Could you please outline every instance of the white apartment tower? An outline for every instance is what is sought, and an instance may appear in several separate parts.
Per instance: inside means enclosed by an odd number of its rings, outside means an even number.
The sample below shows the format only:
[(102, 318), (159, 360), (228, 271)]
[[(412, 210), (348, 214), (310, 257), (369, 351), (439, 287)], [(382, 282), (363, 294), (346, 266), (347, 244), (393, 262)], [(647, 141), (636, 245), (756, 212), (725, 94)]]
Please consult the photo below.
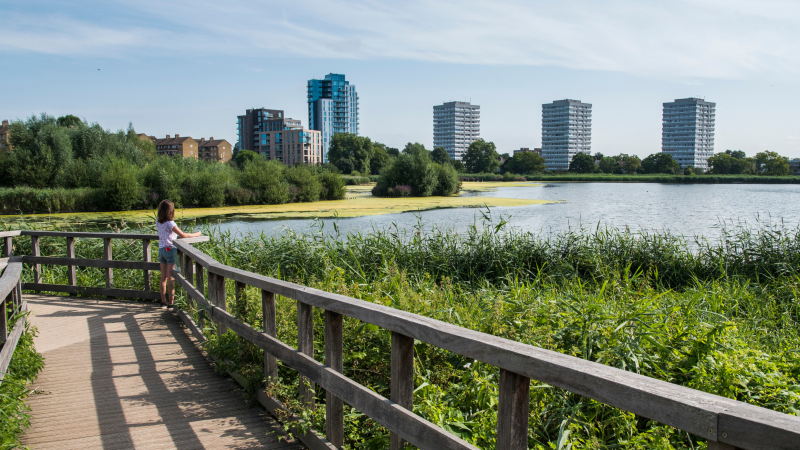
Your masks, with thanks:
[(542, 146), (541, 153), (545, 160), (546, 171), (568, 170), (571, 161), (576, 153), (591, 153), (591, 129), (592, 105), (578, 100), (565, 99), (542, 105)]
[(452, 160), (461, 160), (471, 143), (480, 138), (480, 106), (464, 102), (452, 101), (433, 107), (434, 141), (434, 147), (444, 147)]
[(662, 140), (662, 152), (669, 153), (680, 165), (681, 169), (691, 166), (708, 170), (707, 159), (714, 155), (715, 118), (715, 104), (698, 98), (687, 98), (685, 99), (677, 99), (673, 102), (663, 103)]

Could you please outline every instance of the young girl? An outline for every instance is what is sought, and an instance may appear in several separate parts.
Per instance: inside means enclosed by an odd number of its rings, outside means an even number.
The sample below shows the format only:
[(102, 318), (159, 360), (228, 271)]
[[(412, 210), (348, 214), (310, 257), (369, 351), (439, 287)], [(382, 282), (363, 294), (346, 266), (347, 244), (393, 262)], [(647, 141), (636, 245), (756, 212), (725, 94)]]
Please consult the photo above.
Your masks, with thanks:
[(172, 271), (176, 261), (177, 249), (174, 245), (173, 240), (179, 237), (183, 238), (200, 236), (201, 232), (191, 233), (185, 233), (181, 231), (174, 221), (175, 208), (173, 203), (168, 200), (163, 200), (158, 207), (157, 229), (159, 240), (158, 260), (160, 264), (161, 274), (160, 285), (161, 301), (162, 309), (173, 307), (174, 299), (174, 280), (172, 276)]

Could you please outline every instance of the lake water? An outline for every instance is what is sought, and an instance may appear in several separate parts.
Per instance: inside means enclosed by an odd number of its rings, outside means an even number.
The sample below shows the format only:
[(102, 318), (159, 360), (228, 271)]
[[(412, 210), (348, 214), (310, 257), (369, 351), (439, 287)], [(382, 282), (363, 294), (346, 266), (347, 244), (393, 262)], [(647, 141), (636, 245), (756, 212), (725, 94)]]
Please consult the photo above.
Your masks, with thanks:
[[(689, 237), (701, 234), (711, 239), (719, 235), (720, 224), (731, 226), (739, 224), (755, 228), (768, 224), (783, 224), (793, 228), (800, 225), (800, 185), (763, 185), (741, 184), (695, 185), (642, 183), (547, 183), (539, 186), (503, 187), (476, 195), (492, 197), (557, 200), (563, 203), (517, 207), (491, 207), (491, 215), (496, 218), (503, 214), (513, 227), (524, 231), (556, 233), (572, 228), (593, 228), (598, 225), (637, 230), (666, 230)], [(456, 208), (420, 212), (338, 219), (339, 228), (344, 233), (355, 231), (367, 231), (374, 227), (381, 229), (396, 225), (400, 228), (413, 228), (420, 218), (427, 227), (434, 225), (461, 231), (481, 218), (480, 210), (472, 208)], [(311, 230), (312, 222), (308, 220), (274, 220), (270, 221), (231, 221), (220, 224), (223, 229), (241, 233), (254, 232), (277, 233), (287, 228), (303, 233)], [(332, 229), (333, 219), (324, 221), (326, 231)]]

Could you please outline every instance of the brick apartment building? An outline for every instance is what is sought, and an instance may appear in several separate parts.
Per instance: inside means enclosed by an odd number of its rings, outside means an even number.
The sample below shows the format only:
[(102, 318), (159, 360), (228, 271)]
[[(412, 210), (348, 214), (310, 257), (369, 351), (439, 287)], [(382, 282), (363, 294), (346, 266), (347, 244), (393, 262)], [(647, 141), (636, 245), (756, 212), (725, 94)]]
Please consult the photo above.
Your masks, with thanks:
[(166, 138), (160, 139), (144, 134), (140, 134), (140, 139), (149, 139), (153, 141), (156, 147), (156, 151), (159, 156), (179, 156), (187, 158), (190, 157), (207, 161), (226, 162), (232, 158), (232, 145), (224, 139), (216, 140), (212, 137), (208, 140), (202, 137), (199, 141), (189, 137), (182, 137), (178, 134), (173, 137), (167, 134)]
[(227, 140), (216, 140), (212, 137), (209, 140), (202, 138), (198, 142), (198, 154), (199, 158), (207, 161), (226, 162), (232, 158), (232, 146)]
[(10, 128), (8, 120), (3, 120), (0, 126), (0, 151), (10, 151), (11, 148), (9, 142), (9, 130)]

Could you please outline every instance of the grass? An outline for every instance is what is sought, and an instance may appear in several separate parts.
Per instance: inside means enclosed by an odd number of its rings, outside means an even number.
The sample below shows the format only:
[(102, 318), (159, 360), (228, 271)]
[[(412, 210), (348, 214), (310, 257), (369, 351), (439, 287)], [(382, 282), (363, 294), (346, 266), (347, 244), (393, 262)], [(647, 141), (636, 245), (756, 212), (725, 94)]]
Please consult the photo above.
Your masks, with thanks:
[[(321, 201), (309, 203), (291, 203), (279, 205), (249, 205), (214, 208), (200, 208), (180, 209), (176, 211), (176, 218), (181, 221), (220, 219), (230, 220), (241, 219), (265, 219), (269, 220), (290, 219), (298, 219), (371, 216), (436, 209), (466, 207), (496, 207), (525, 206), (535, 204), (556, 203), (548, 200), (514, 199), (471, 196), (466, 195), (447, 197), (378, 198), (371, 195), (373, 184), (347, 187), (347, 200)], [(10, 223), (38, 221), (68, 225), (79, 223), (111, 223), (121, 221), (143, 224), (153, 222), (155, 216), (154, 211), (135, 211), (79, 213), (66, 213), (18, 216), (10, 215), (0, 216), (0, 221)], [(486, 191), (501, 186), (515, 186), (538, 185), (534, 183), (521, 183), (465, 182), (463, 189), (465, 193)]]
[[(206, 253), (225, 264), (408, 311), (496, 335), (791, 414), (800, 414), (800, 304), (800, 230), (775, 226), (723, 229), (720, 241), (690, 240), (664, 233), (637, 233), (613, 229), (576, 230), (547, 236), (508, 229), (504, 219), (485, 213), (483, 220), (459, 235), (421, 223), (409, 230), (378, 229), (342, 236), (320, 224), (313, 234), (251, 235), (239, 236), (207, 230), (212, 242), (199, 244)], [(539, 449), (598, 448), (655, 449), (703, 449), (705, 441), (680, 431), (534, 381), (531, 390), (528, 448)], [(498, 371), (492, 367), (419, 342), (415, 344), (415, 412), (481, 448), (495, 448)], [(390, 333), (352, 319), (345, 319), (345, 375), (383, 395), (389, 396)], [(264, 385), (261, 351), (230, 333), (218, 339), (210, 328), (208, 350), (233, 362), (228, 368), (243, 374), (250, 392)], [(348, 449), (388, 447), (388, 431), (346, 406), (346, 440)], [(324, 391), (317, 391), (317, 408), (303, 409), (296, 400), (297, 374), (281, 365), (278, 382), (270, 390), (320, 430), (324, 430)], [(227, 309), (252, 325), (261, 327), (260, 292), (247, 288), (240, 302), (235, 301), (231, 282)], [(286, 344), (297, 344), (295, 302), (278, 296), (278, 333)], [(99, 258), (103, 247), (99, 240), (78, 240), (77, 257)], [(141, 246), (115, 241), (115, 259), (140, 259)], [(42, 255), (63, 255), (63, 239), (41, 238)], [(66, 283), (66, 272), (59, 267), (44, 271), (45, 282)], [(79, 283), (103, 283), (101, 270), (86, 268)], [(120, 286), (136, 288), (142, 277), (121, 272)], [(315, 312), (315, 336), (324, 336), (322, 311)], [(17, 254), (28, 252), (29, 240), (16, 237)], [(315, 340), (315, 356), (323, 360), (324, 340)]]
[[(29, 383), (34, 380), (43, 367), (43, 357), (34, 348), (33, 339), (37, 330), (29, 325), (21, 336), (10, 363), (9, 368), (0, 386), (0, 436), (0, 450), (7, 450), (21, 448), (20, 438), (24, 432), (30, 425), (29, 407), (24, 403), (30, 392)], [(11, 325), (16, 322), (17, 316), (8, 321)]]

